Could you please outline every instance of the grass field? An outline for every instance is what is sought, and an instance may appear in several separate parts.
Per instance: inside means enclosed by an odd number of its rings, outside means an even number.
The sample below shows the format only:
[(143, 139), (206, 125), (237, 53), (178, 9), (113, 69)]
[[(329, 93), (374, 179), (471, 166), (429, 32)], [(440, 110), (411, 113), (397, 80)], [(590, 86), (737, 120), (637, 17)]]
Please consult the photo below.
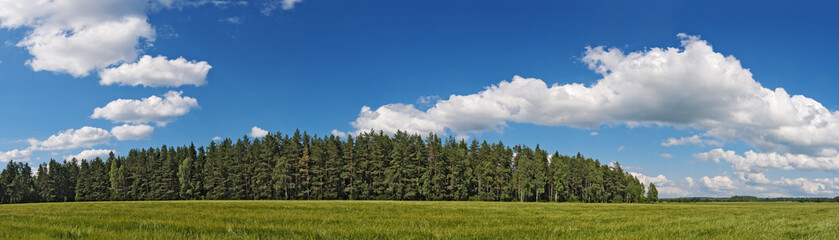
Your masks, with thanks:
[(358, 238), (369, 239), (411, 238), (415, 239), (442, 238), (510, 239), (535, 238), (659, 239), (712, 238), (739, 239), (783, 239), (796, 238), (819, 239), (839, 239), (839, 204), (821, 203), (740, 203), (633, 204), (512, 203), (480, 202), (402, 202), (380, 201), (166, 201), (162, 202), (117, 202), (49, 203), (0, 205), (0, 239), (76, 238), (95, 239), (271, 239), (279, 238), (332, 239)]

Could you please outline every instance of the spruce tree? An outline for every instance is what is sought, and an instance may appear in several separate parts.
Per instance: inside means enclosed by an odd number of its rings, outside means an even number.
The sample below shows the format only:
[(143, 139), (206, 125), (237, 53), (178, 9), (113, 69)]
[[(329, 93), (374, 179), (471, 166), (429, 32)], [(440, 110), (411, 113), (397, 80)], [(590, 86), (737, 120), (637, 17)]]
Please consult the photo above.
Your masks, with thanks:
[(658, 192), (656, 186), (652, 183), (650, 183), (649, 186), (647, 194), (647, 198), (651, 203), (655, 203), (658, 202)]

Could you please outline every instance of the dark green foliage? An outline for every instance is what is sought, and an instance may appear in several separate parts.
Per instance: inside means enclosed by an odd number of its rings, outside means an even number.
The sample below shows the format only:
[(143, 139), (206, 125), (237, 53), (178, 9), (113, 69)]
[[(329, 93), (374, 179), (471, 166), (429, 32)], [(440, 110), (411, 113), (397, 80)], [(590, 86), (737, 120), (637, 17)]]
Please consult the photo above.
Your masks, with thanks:
[(36, 189), (35, 182), (32, 176), (31, 168), (26, 164), (23, 163), (10, 161), (0, 175), (0, 203), (21, 203), (38, 201), (39, 193)]
[(550, 155), (538, 145), (535, 149), (525, 146), (506, 147), (502, 142), (490, 143), (473, 140), (469, 142), (450, 137), (444, 140), (432, 133), (425, 137), (400, 131), (392, 136), (372, 131), (341, 139), (335, 136), (319, 137), (296, 131), (293, 135), (269, 134), (262, 138), (225, 139), (219, 142), (211, 142), (208, 148), (189, 146), (134, 149), (122, 157), (111, 154), (106, 161), (100, 159), (64, 162), (51, 161), (38, 167), (37, 176), (33, 178), (29, 165), (11, 162), (0, 176), (0, 201), (7, 203), (42, 201), (72, 201), (210, 199), (350, 199), (409, 200), (554, 201), (589, 202), (638, 202), (657, 199), (657, 192), (651, 184), (649, 194), (644, 197), (644, 186), (636, 178), (622, 170), (619, 164), (609, 166), (581, 155), (567, 156), (556, 153)]
[(647, 198), (650, 202), (654, 203), (658, 201), (658, 192), (654, 184), (652, 183), (650, 183), (647, 194)]
[(119, 159), (111, 152), (109, 156), (108, 162), (110, 166), (109, 173), (110, 186), (111, 200), (115, 200), (117, 201), (127, 199), (126, 190), (126, 182), (125, 173), (124, 160)]

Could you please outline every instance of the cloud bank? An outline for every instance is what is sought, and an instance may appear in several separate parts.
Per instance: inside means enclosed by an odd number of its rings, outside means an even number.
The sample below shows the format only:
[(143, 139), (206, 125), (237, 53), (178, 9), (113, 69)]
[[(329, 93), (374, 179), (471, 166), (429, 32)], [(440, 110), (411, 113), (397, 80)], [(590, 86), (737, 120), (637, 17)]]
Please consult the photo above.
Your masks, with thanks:
[(681, 47), (656, 48), (635, 52), (626, 53), (616, 48), (588, 47), (581, 59), (589, 68), (603, 77), (591, 86), (576, 83), (550, 85), (539, 79), (516, 76), (510, 82), (504, 81), (471, 95), (451, 95), (424, 112), (407, 104), (389, 104), (373, 109), (365, 105), (352, 125), (358, 131), (374, 129), (392, 133), (399, 129), (411, 132), (444, 134), (448, 131), (460, 134), (500, 131), (510, 123), (527, 123), (548, 126), (566, 126), (591, 129), (604, 125), (623, 124), (630, 127), (649, 126), (664, 126), (704, 130), (703, 136), (715, 139), (703, 139), (697, 136), (667, 140), (661, 145), (670, 146), (692, 144), (712, 146), (722, 145), (723, 141), (742, 141), (762, 152), (778, 152), (757, 154), (742, 161), (730, 154), (718, 159), (746, 162), (752, 159), (759, 161), (774, 158), (782, 169), (805, 169), (823, 167), (839, 170), (839, 113), (827, 109), (821, 103), (801, 95), (791, 95), (782, 88), (767, 89), (754, 79), (751, 72), (734, 57), (715, 52), (709, 43), (695, 36), (680, 34)]

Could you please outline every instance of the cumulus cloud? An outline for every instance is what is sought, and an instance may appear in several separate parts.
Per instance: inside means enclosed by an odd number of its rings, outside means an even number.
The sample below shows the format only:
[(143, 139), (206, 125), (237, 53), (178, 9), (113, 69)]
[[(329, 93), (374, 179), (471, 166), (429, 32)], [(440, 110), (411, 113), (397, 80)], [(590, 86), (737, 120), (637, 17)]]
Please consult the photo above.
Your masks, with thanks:
[(222, 138), (218, 136), (216, 136), (212, 138), (212, 141), (218, 141), (222, 140)]
[[(28, 161), (34, 151), (42, 151), (63, 150), (79, 148), (88, 148), (96, 145), (107, 144), (112, 136), (107, 130), (86, 126), (78, 129), (69, 129), (62, 131), (50, 136), (46, 140), (28, 139), (29, 147), (25, 149), (15, 149), (8, 151), (0, 151), (0, 162), (7, 162), (11, 160), (18, 161)], [(52, 155), (56, 155), (54, 152)]]
[(148, 22), (145, 12), (149, 2), (145, 0), (56, 0), (54, 1), (0, 1), (0, 26), (12, 29), (23, 27), (33, 29), (16, 45), (26, 48), (33, 57), (26, 62), (35, 71), (50, 71), (68, 73), (76, 77), (87, 76), (92, 69), (99, 69), (121, 62), (134, 60), (138, 53), (137, 47), (142, 38), (149, 42), (154, 41), (155, 32)]
[(715, 176), (711, 178), (705, 176), (701, 178), (700, 177), (699, 181), (702, 185), (708, 189), (716, 192), (720, 192), (726, 190), (730, 190), (735, 189), (734, 182), (727, 176)]
[(592, 136), (596, 136), (600, 134), (597, 132), (590, 132), (591, 133), (588, 135)]
[(86, 126), (79, 129), (68, 129), (51, 136), (45, 140), (41, 141), (36, 139), (29, 139), (28, 141), (31, 145), (30, 149), (35, 150), (61, 150), (79, 148), (88, 148), (94, 146), (94, 145), (107, 144), (112, 136), (110, 132), (104, 129)]
[(0, 162), (8, 162), (13, 160), (19, 162), (24, 161), (28, 161), (32, 153), (32, 149), (26, 149), (22, 150), (18, 149), (13, 149), (15, 150), (5, 151), (6, 152), (0, 151)]
[(691, 177), (686, 177), (685, 179), (688, 184), (688, 186), (692, 187), (696, 185), (695, 180)]
[(810, 180), (803, 178), (798, 178), (792, 179), (781, 177), (782, 178), (778, 181), (773, 182), (778, 185), (787, 186), (797, 187), (801, 191), (807, 194), (814, 195), (818, 195), (833, 194), (837, 191), (839, 191), (839, 178), (825, 178)]
[(106, 160), (109, 156), (109, 155), (112, 151), (116, 156), (117, 152), (115, 150), (97, 149), (88, 149), (90, 150), (85, 150), (75, 155), (64, 156), (64, 159), (69, 160), (73, 159), (74, 158), (78, 160), (93, 160), (98, 157), (103, 160)]
[(666, 153), (662, 153), (661, 155), (660, 153), (660, 157), (665, 158), (670, 158), (674, 157), (670, 154)]
[(331, 133), (334, 136), (338, 137), (343, 138), (347, 137), (347, 133), (337, 130), (338, 129), (333, 129)]
[(170, 60), (163, 56), (153, 57), (145, 55), (135, 63), (125, 63), (118, 67), (105, 69), (99, 73), (101, 85), (111, 85), (115, 84), (127, 86), (135, 86), (142, 85), (146, 87), (178, 87), (184, 85), (202, 86), (206, 83), (205, 79), (209, 71), (212, 67), (205, 61), (188, 61), (182, 57)]
[[(666, 178), (665, 176), (660, 174), (654, 177), (644, 175), (640, 173), (634, 172), (628, 172), (632, 175), (637, 178), (640, 182), (644, 184), (646, 190), (651, 182), (652, 183), (655, 184), (660, 196), (667, 197), (684, 197), (693, 193), (685, 189), (674, 181)], [(625, 167), (626, 170), (632, 167)]]
[(634, 172), (628, 172), (635, 177), (645, 185), (650, 185), (648, 184), (653, 183), (659, 186), (665, 185), (671, 183), (671, 181), (667, 179), (664, 175), (659, 174), (658, 176), (653, 177), (647, 176), (643, 174)]
[(152, 126), (142, 124), (138, 125), (123, 124), (124, 125), (113, 127), (111, 130), (111, 134), (119, 140), (121, 141), (126, 140), (135, 140), (148, 139), (151, 134), (153, 133), (154, 129)]
[(413, 105), (397, 104), (390, 104), (380, 107), (373, 112), (370, 107), (364, 106), (361, 110), (358, 119), (350, 124), (357, 129), (357, 132), (366, 131), (373, 129), (383, 131), (387, 133), (394, 133), (398, 130), (407, 131), (411, 133), (430, 133), (445, 134), (445, 126), (433, 119), (425, 112), (417, 110)]
[(791, 178), (781, 177), (777, 180), (771, 180), (762, 173), (735, 172), (736, 178), (731, 178), (725, 175), (710, 177), (707, 176), (697, 179), (689, 177), (685, 178), (687, 184), (687, 188), (696, 191), (701, 195), (714, 194), (725, 196), (729, 194), (744, 194), (767, 197), (808, 196), (832, 196), (839, 193), (839, 178)]
[(716, 147), (722, 146), (722, 143), (716, 140), (704, 139), (697, 135), (694, 135), (690, 137), (682, 137), (677, 139), (675, 138), (669, 138), (661, 143), (661, 146), (669, 147), (672, 146), (677, 146), (689, 144), (692, 144), (704, 146), (718, 146)]
[(760, 153), (753, 151), (748, 151), (741, 155), (733, 151), (717, 148), (707, 152), (695, 154), (694, 157), (701, 160), (710, 160), (716, 162), (725, 161), (731, 163), (735, 170), (747, 172), (765, 172), (769, 169), (794, 170), (821, 170), (839, 172), (839, 154), (835, 153), (828, 156), (812, 156), (801, 154)]
[(738, 175), (740, 179), (740, 181), (747, 183), (763, 184), (770, 183), (770, 180), (766, 177), (764, 173), (754, 173), (740, 172), (736, 172), (736, 175)]
[(251, 130), (251, 131), (248, 135), (252, 137), (260, 138), (266, 136), (268, 133), (269, 132), (256, 126), (254, 126)]
[(689, 191), (678, 187), (672, 186), (664, 186), (660, 187), (657, 187), (658, 192), (660, 196), (673, 197), (684, 197), (688, 196), (692, 194), (693, 193)]
[(116, 122), (120, 122), (138, 124), (154, 122), (159, 126), (164, 126), (178, 117), (186, 114), (194, 108), (198, 107), (197, 99), (193, 98), (180, 96), (184, 92), (178, 91), (170, 91), (162, 98), (155, 95), (140, 100), (126, 99), (119, 99), (111, 102), (103, 107), (95, 109), (90, 118), (99, 119), (107, 119)]
[(588, 47), (581, 60), (603, 77), (590, 86), (576, 83), (550, 85), (539, 79), (516, 76), (509, 82), (503, 81), (474, 94), (449, 96), (423, 112), (410, 105), (389, 103), (374, 110), (365, 106), (352, 125), (360, 130), (378, 129), (391, 134), (398, 129), (419, 133), (451, 131), (458, 134), (500, 131), (510, 122), (554, 126), (568, 126), (582, 128), (595, 128), (605, 124), (624, 124), (630, 127), (647, 126), (667, 126), (705, 130), (702, 135), (713, 139), (702, 139), (699, 135), (665, 141), (662, 145), (671, 146), (691, 143), (710, 146), (721, 146), (723, 141), (740, 140), (762, 152), (778, 152), (759, 155), (767, 157), (781, 156), (809, 162), (789, 166), (798, 167), (830, 165), (829, 169), (838, 169), (836, 148), (839, 144), (839, 112), (828, 110), (819, 102), (801, 95), (791, 95), (782, 88), (767, 89), (754, 79), (752, 73), (734, 57), (715, 52), (709, 43), (694, 36), (679, 34), (681, 47), (656, 48), (626, 53), (616, 48)]

